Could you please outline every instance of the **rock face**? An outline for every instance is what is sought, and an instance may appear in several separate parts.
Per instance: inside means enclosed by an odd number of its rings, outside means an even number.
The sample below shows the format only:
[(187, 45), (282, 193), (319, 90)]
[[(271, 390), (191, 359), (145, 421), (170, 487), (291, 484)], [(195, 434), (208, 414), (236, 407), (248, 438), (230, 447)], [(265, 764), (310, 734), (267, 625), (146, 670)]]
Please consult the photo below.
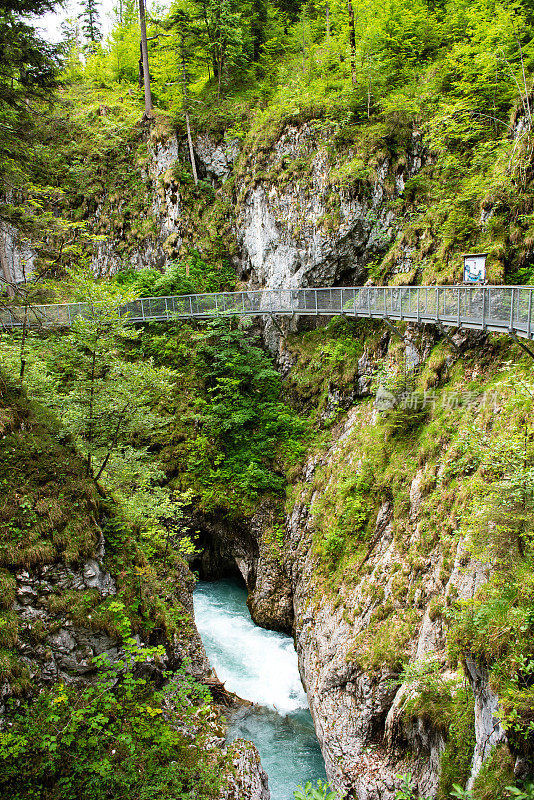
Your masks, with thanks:
[[(358, 154), (346, 151), (336, 159), (331, 155), (334, 130), (309, 123), (299, 126), (287, 126), (267, 154), (241, 153), (241, 142), (234, 138), (217, 139), (207, 134), (198, 135), (193, 142), (198, 175), (232, 201), (237, 250), (234, 260), (240, 276), (252, 286), (271, 288), (363, 284), (367, 278), (367, 266), (392, 243), (398, 232), (398, 223), (389, 205), (403, 190), (407, 179), (420, 169), (424, 156), (419, 136), (415, 133), (401, 164), (394, 163), (392, 157), (385, 156), (359, 179), (345, 174), (346, 163)], [(180, 163), (189, 171), (187, 145), (171, 133), (163, 138), (148, 142), (148, 158), (143, 174), (152, 202), (148, 210), (154, 224), (154, 234), (140, 241), (127, 257), (128, 266), (137, 269), (148, 266), (162, 268), (178, 255), (188, 227), (187, 215), (173, 171)], [(96, 274), (108, 274), (117, 270), (122, 260), (111, 237), (96, 244), (93, 266)], [(402, 257), (404, 267), (411, 268), (409, 254)], [(232, 176), (233, 183), (224, 184)]]
[(412, 148), (401, 171), (394, 171), (388, 158), (381, 162), (372, 181), (352, 182), (351, 188), (345, 188), (338, 174), (341, 165), (329, 162), (328, 149), (333, 131), (319, 130), (310, 122), (300, 127), (289, 126), (285, 129), (262, 164), (262, 173), (274, 177), (260, 180), (254, 174), (260, 168), (253, 162), (247, 166), (253, 178), (250, 189), (243, 188), (237, 181), (237, 190), (244, 194), (236, 223), (237, 238), (241, 248), (240, 269), (243, 277), (248, 277), (253, 284), (268, 288), (318, 286), (331, 286), (342, 282), (355, 285), (363, 283), (367, 276), (367, 264), (389, 245), (396, 235), (396, 221), (388, 203), (402, 190), (406, 179), (422, 166), (422, 152), (418, 139), (414, 137)]
[(194, 560), (193, 566), (202, 579), (214, 580), (231, 575), (239, 575), (246, 584), (248, 591), (248, 606), (255, 623), (266, 628), (291, 633), (293, 628), (293, 607), (290, 577), (281, 559), (274, 554), (265, 541), (264, 532), (273, 522), (273, 508), (267, 503), (258, 508), (252, 517), (245, 523), (232, 523), (213, 515), (195, 515), (190, 523), (192, 531), (199, 531), (198, 543), (202, 553), (200, 558)]
[(471, 659), (466, 659), (466, 666), (475, 697), (475, 731), (476, 741), (471, 772), (467, 786), (468, 789), (472, 789), (474, 781), (478, 774), (484, 762), (489, 756), (491, 751), (496, 745), (506, 742), (506, 736), (498, 717), (499, 700), (489, 685), (488, 674), (486, 669)]
[(116, 593), (115, 583), (110, 575), (103, 569), (101, 561), (95, 558), (89, 560), (79, 569), (71, 569), (63, 564), (45, 565), (36, 570), (21, 570), (16, 575), (16, 600), (13, 607), (18, 614), (22, 624), (17, 648), (23, 662), (28, 668), (32, 681), (54, 682), (60, 680), (66, 683), (74, 681), (78, 678), (94, 675), (95, 671), (92, 660), (95, 656), (106, 654), (112, 662), (118, 659), (120, 652), (117, 641), (106, 633), (74, 622), (67, 617), (63, 617), (52, 609), (49, 599), (59, 593), (96, 590), (102, 599)]
[(231, 137), (218, 141), (208, 134), (201, 134), (194, 139), (194, 149), (197, 157), (200, 174), (212, 181), (214, 185), (220, 185), (230, 177), (235, 162), (240, 152), (240, 143), (238, 139)]
[[(390, 503), (383, 503), (378, 516), (373, 540), (374, 548), (368, 559), (367, 575), (356, 580), (356, 587), (345, 590), (335, 603), (316, 592), (314, 602), (310, 601), (315, 581), (311, 539), (312, 521), (308, 506), (297, 503), (288, 520), (294, 594), (295, 635), (301, 673), (330, 779), (342, 796), (359, 800), (392, 800), (399, 785), (397, 776), (408, 771), (413, 772), (422, 796), (432, 796), (437, 786), (439, 759), (444, 746), (443, 737), (436, 731), (427, 730), (422, 726), (408, 726), (401, 720), (402, 698), (407, 690), (395, 681), (396, 672), (386, 665), (372, 673), (362, 669), (353, 655), (359, 639), (364, 636), (373, 612), (387, 600), (392, 590), (392, 565), (403, 560), (392, 535)], [(426, 614), (413, 628), (412, 657), (422, 658), (426, 654), (443, 648), (444, 642), (440, 619), (432, 624)], [(439, 560), (431, 561), (427, 582), (429, 590), (438, 584)], [(349, 413), (347, 424), (340, 434), (341, 441), (349, 436), (351, 427), (359, 423), (357, 415)], [(366, 593), (366, 586), (374, 584), (383, 586), (383, 594), (373, 601)], [(411, 515), (417, 516), (417, 488), (413, 485)], [(421, 758), (407, 765), (404, 760), (408, 748)], [(305, 473), (311, 476), (321, 463), (306, 464)], [(354, 608), (361, 610), (350, 619), (346, 610)]]
[(227, 779), (227, 784), (221, 793), (220, 800), (270, 800), (267, 775), (263, 769), (257, 749), (252, 743), (242, 740), (237, 740), (228, 748), (228, 752), (231, 757), (234, 771)]
[[(91, 682), (98, 674), (92, 659), (105, 654), (111, 663), (122, 657), (123, 653), (117, 638), (97, 624), (90, 612), (74, 613), (75, 600), (88, 592), (97, 593), (101, 601), (116, 594), (116, 582), (103, 566), (104, 542), (102, 537), (95, 557), (76, 567), (71, 567), (61, 563), (47, 564), (31, 569), (22, 569), (15, 573), (15, 600), (12, 606), (19, 620), (19, 633), (13, 650), (27, 669), (32, 686), (60, 681), (67, 684)], [(188, 635), (185, 643), (178, 640), (156, 642), (165, 646), (166, 657), (158, 670), (171, 669), (188, 657), (190, 664), (190, 672), (200, 678), (211, 675), (211, 670), (199, 634), (195, 630)], [(193, 615), (192, 598), (193, 581), (184, 565), (183, 581), (185, 588), (183, 600), (187, 610)], [(4, 703), (13, 693), (7, 680), (1, 688), (0, 715), (4, 709)], [(64, 597), (71, 598), (68, 604), (61, 603)]]
[[(175, 170), (180, 168), (189, 169), (187, 143), (178, 139), (174, 132), (161, 139), (149, 139), (147, 146), (147, 161), (141, 173), (150, 199), (146, 214), (152, 221), (153, 233), (135, 244), (126, 257), (120, 253), (119, 238), (112, 236), (96, 243), (92, 264), (95, 274), (101, 276), (115, 273), (121, 268), (139, 269), (148, 268), (163, 270), (170, 262), (179, 258), (185, 233), (191, 233)], [(197, 136), (194, 143), (197, 171), (202, 179), (211, 183), (213, 187), (219, 187), (230, 175), (239, 151), (239, 140), (231, 138), (220, 141), (207, 134)], [(98, 209), (95, 216), (97, 221), (102, 210)]]
[[(95, 243), (92, 268), (95, 275), (101, 276), (111, 275), (124, 268), (139, 270), (145, 268), (163, 269), (168, 263), (175, 250), (179, 249), (181, 243), (180, 232), (181, 206), (177, 183), (173, 176), (173, 170), (179, 155), (179, 144), (175, 135), (170, 135), (163, 141), (147, 142), (148, 156), (146, 166), (143, 170), (143, 178), (148, 188), (151, 204), (146, 213), (153, 219), (154, 233), (138, 242), (125, 259), (118, 246), (121, 236), (111, 236)], [(98, 208), (94, 219), (99, 219), (102, 210)], [(117, 200), (119, 213), (124, 198)]]
[(4, 263), (11, 280), (15, 283), (19, 283), (32, 274), (34, 267), (35, 254), (31, 249), (26, 241), (23, 240), (17, 228), (10, 224), (5, 222), (0, 222), (0, 247), (2, 247)]

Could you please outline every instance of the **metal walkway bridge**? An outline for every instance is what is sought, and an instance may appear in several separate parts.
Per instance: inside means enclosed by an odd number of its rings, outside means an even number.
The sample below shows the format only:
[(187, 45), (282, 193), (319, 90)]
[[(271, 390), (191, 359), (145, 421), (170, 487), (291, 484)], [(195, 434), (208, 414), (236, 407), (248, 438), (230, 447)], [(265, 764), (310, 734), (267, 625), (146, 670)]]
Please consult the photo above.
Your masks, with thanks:
[[(357, 287), (325, 288), (277, 289), (148, 298), (141, 298), (121, 306), (121, 311), (133, 325), (137, 323), (195, 319), (207, 319), (222, 315), (244, 316), (248, 315), (321, 316), (343, 315), (347, 317), (398, 321), (402, 320), (501, 333), (532, 340), (534, 323), (533, 287), (515, 286), (476, 286)], [(88, 303), (64, 304), (32, 306), (27, 310), (19, 306), (0, 309), (0, 326), (7, 328), (22, 327), (27, 313), (27, 324), (46, 328), (70, 326), (77, 317), (90, 317), (94, 311)]]

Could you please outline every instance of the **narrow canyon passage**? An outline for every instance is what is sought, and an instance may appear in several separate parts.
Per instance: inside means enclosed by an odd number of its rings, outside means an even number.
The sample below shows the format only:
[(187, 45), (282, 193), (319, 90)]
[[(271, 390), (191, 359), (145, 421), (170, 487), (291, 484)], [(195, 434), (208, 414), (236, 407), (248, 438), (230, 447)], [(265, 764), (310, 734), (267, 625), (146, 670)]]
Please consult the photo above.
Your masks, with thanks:
[(268, 774), (271, 800), (293, 800), (293, 791), (297, 784), (319, 778), (326, 780), (324, 764), (313, 726), (305, 693), (301, 684), (293, 642), (290, 636), (260, 628), (253, 623), (246, 605), (246, 589), (233, 580), (222, 580), (215, 582), (200, 582), (195, 589), (194, 602), (196, 623), (210, 661), (220, 680), (225, 683), (227, 689), (254, 703), (252, 707), (243, 707), (229, 713), (227, 737), (230, 742), (238, 738), (250, 739), (257, 746), (264, 768)]

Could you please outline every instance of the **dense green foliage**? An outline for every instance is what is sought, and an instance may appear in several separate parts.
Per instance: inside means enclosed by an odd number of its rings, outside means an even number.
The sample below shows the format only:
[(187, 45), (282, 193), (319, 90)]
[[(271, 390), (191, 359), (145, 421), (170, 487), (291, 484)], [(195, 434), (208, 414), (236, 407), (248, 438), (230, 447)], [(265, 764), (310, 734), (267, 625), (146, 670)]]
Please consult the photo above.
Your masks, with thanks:
[(235, 281), (235, 273), (227, 263), (221, 267), (212, 263), (207, 263), (202, 260), (198, 252), (193, 250), (182, 262), (173, 264), (162, 273), (155, 269), (131, 270), (124, 270), (118, 273), (114, 278), (119, 285), (130, 287), (139, 297), (153, 297), (200, 293), (207, 293), (233, 289)]
[(110, 664), (105, 657), (99, 657), (95, 664), (99, 671), (95, 683), (79, 690), (60, 684), (41, 693), (34, 702), (15, 705), (9, 710), (0, 737), (0, 790), (3, 796), (19, 800), (39, 797), (55, 800), (123, 798), (188, 800), (217, 797), (223, 756), (216, 750), (203, 752), (203, 740), (210, 732), (205, 720), (209, 710), (206, 694), (183, 670), (175, 673), (163, 691), (156, 692), (150, 681), (139, 676), (139, 667), (158, 656), (157, 648), (139, 648), (132, 636), (129, 622), (120, 602), (114, 601), (112, 610), (125, 641), (125, 657)]
[[(48, 410), (29, 400), (1, 374), (0, 379), (0, 429), (2, 437), (0, 528), (1, 559), (0, 580), (0, 678), (18, 700), (9, 704), (0, 736), (1, 794), (6, 797), (29, 798), (117, 797), (210, 798), (215, 795), (223, 767), (221, 754), (203, 749), (203, 736), (213, 735), (207, 723), (206, 692), (186, 675), (187, 664), (171, 658), (173, 681), (160, 693), (148, 677), (169, 653), (169, 644), (187, 646), (192, 624), (183, 599), (190, 574), (180, 555), (181, 544), (172, 520), (178, 511), (153, 489), (150, 503), (133, 489), (127, 503), (115, 481), (116, 499), (103, 500), (66, 431)], [(83, 686), (55, 684), (30, 700), (35, 687), (20, 651), (42, 646), (48, 636), (58, 630), (58, 620), (112, 637), (124, 650), (124, 658), (109, 664), (102, 656), (91, 665), (93, 682)], [(106, 599), (98, 591), (76, 588), (56, 589), (39, 598), (41, 618), (25, 620), (13, 610), (16, 585), (15, 574), (21, 567), (31, 572), (62, 563), (75, 570), (89, 558), (95, 557), (103, 526), (106, 544), (105, 568), (115, 577), (116, 593)], [(135, 636), (152, 643), (152, 648), (140, 647)], [(37, 395), (38, 380), (30, 384)], [(32, 377), (32, 358), (27, 377)]]
[[(413, 160), (416, 151), (423, 167), (409, 179), (393, 207), (403, 223), (398, 239), (383, 242), (389, 253), (375, 265), (373, 276), (381, 280), (394, 278), (392, 270), (408, 251), (410, 268), (394, 280), (432, 282), (458, 280), (458, 255), (466, 248), (489, 250), (489, 279), (499, 282), (506, 275), (520, 282), (529, 280), (532, 244), (530, 75), (532, 68), (531, 9), (528, 3), (451, 0), (438, 4), (370, 1), (358, 9), (352, 45), (351, 19), (343, 2), (282, 4), (271, 1), (210, 3), (206, 0), (180, 0), (168, 12), (149, 19), (151, 72), (158, 124), (175, 126), (185, 134), (183, 113), (187, 107), (193, 134), (210, 131), (218, 138), (242, 139), (242, 154), (223, 196), (209, 199), (208, 205), (224, 219), (223, 197), (239, 200), (250, 179), (257, 181), (270, 148), (286, 125), (313, 122), (328, 140), (328, 179), (333, 192), (365, 191), (387, 159), (394, 173)], [(126, 90), (136, 97), (138, 117), (141, 109), (137, 82), (139, 30), (133, 7), (125, 2), (109, 40), (83, 65), (72, 51), (67, 72), (70, 81), (84, 80), (96, 92), (106, 88), (105, 101), (120, 95), (121, 101), (111, 115), (122, 117), (127, 106)], [(282, 184), (298, 177), (298, 159), (290, 159), (275, 179)], [(186, 154), (180, 155), (183, 191), (192, 172)], [(221, 242), (202, 243), (202, 258), (209, 261)], [(206, 222), (197, 221), (195, 249), (205, 235)], [(95, 131), (101, 123), (91, 117)], [(332, 219), (337, 215), (333, 196)], [(391, 200), (394, 186), (387, 186)]]
[(237, 490), (256, 498), (258, 493), (268, 491), (279, 493), (284, 489), (285, 481), (282, 471), (271, 466), (276, 457), (293, 459), (303, 452), (297, 437), (303, 432), (303, 426), (288, 407), (281, 402), (281, 378), (264, 352), (257, 346), (251, 345), (239, 330), (233, 330), (231, 322), (221, 321), (212, 324), (205, 333), (200, 333), (196, 356), (197, 367), (206, 391), (206, 398), (197, 402), (195, 411), (201, 430), (190, 452), (191, 471), (199, 476), (205, 484), (205, 493), (212, 493), (211, 503), (217, 504), (225, 486), (236, 485)]
[(295, 790), (294, 795), (295, 800), (337, 800), (337, 793), (330, 791), (330, 786), (319, 779), (315, 785), (308, 781), (304, 786), (300, 786)]
[[(88, 473), (98, 478), (135, 516), (134, 507), (142, 507), (146, 526), (153, 531), (179, 525), (182, 506), (196, 496), (202, 508), (240, 515), (262, 494), (284, 495), (284, 470), (302, 454), (305, 425), (281, 399), (281, 379), (270, 358), (247, 331), (225, 319), (197, 329), (134, 330), (117, 310), (131, 296), (121, 280), (97, 284), (83, 275), (72, 278), (72, 289), (79, 298), (92, 303), (93, 313), (89, 319), (77, 320), (68, 334), (51, 334), (44, 339), (31, 333), (24, 337), (26, 367), (24, 381), (33, 395), (61, 415), (62, 425), (86, 456)], [(2, 361), (14, 379), (19, 373), (22, 339), (17, 333), (3, 342)], [(178, 269), (158, 278), (160, 282), (181, 275)], [(154, 277), (140, 272), (140, 282)]]
[[(56, 52), (38, 40), (23, 21), (29, 7), (24, 1), (0, 12), (0, 113), (1, 221), (16, 225), (19, 244), (32, 243), (38, 276), (61, 280), (18, 291), (21, 303), (38, 296), (92, 300), (95, 313), (66, 334), (2, 336), (1, 366), (8, 374), (0, 417), (3, 449), (0, 557), (0, 675), (20, 694), (30, 688), (29, 674), (14, 652), (20, 625), (13, 610), (13, 569), (53, 562), (75, 563), (95, 552), (97, 527), (83, 523), (95, 513), (106, 528), (107, 566), (117, 578), (117, 606), (90, 593), (53, 595), (49, 608), (86, 624), (120, 637), (125, 630), (157, 637), (186, 637), (189, 623), (177, 588), (187, 572), (179, 554), (192, 549), (183, 529), (186, 508), (243, 517), (263, 498), (283, 499), (289, 481), (288, 511), (297, 502), (310, 507), (317, 586), (340, 604), (343, 589), (361, 584), (359, 606), (345, 610), (348, 622), (372, 608), (348, 658), (375, 680), (385, 671), (413, 689), (403, 708), (404, 719), (440, 728), (446, 739), (438, 796), (468, 797), (464, 789), (472, 750), (472, 697), (464, 686), (441, 677), (446, 666), (460, 670), (467, 655), (486, 665), (501, 702), (501, 720), (514, 750), (534, 756), (534, 654), (534, 466), (531, 368), (499, 339), (458, 362), (443, 343), (434, 344), (422, 370), (410, 372), (400, 350), (390, 344), (387, 362), (368, 373), (368, 386), (355, 390), (362, 354), (383, 362), (384, 331), (375, 323), (336, 321), (325, 330), (291, 336), (287, 345), (295, 363), (285, 383), (251, 332), (225, 320), (208, 326), (127, 328), (117, 313), (118, 304), (139, 294), (156, 296), (233, 289), (234, 220), (253, 185), (309, 189), (312, 153), (270, 163), (273, 145), (288, 126), (307, 127), (324, 151), (324, 178), (331, 192), (323, 230), (336, 230), (343, 198), (366, 198), (387, 164), (383, 195), (398, 222), (398, 233), (382, 232), (381, 253), (369, 271), (374, 282), (455, 282), (462, 250), (487, 250), (491, 282), (533, 280), (534, 213), (532, 120), (533, 12), (530, 0), (444, 0), (440, 2), (367, 0), (353, 20), (344, 1), (179, 0), (148, 19), (155, 115), (141, 123), (142, 101), (138, 82), (139, 32), (135, 3), (123, 0), (107, 41), (88, 28), (85, 46), (71, 28), (65, 46), (62, 89), (47, 108), (57, 73)], [(0, 785), (13, 798), (123, 797), (209, 797), (216, 784), (214, 770), (185, 739), (162, 694), (128, 672), (112, 692), (102, 663), (103, 685), (80, 692), (55, 686), (30, 707), (12, 708), (13, 728), (0, 735), (0, 755), (7, 763)], [(153, 183), (147, 170), (147, 153), (174, 132), (184, 141), (187, 126), (220, 142), (240, 142), (240, 154), (226, 182), (195, 181), (186, 151)], [(181, 228), (162, 243), (167, 269), (131, 269), (139, 247), (151, 252), (159, 234), (153, 207), (154, 193), (180, 198)], [(474, 785), (475, 800), (529, 796), (529, 785), (514, 787), (509, 752), (498, 748)], [(448, 654), (429, 666), (410, 662), (414, 635), (427, 608), (447, 628)], [(445, 590), (461, 545), (469, 558), (493, 565), (492, 577), (469, 602)], [(391, 565), (390, 584), (371, 573), (378, 515), (385, 503), (392, 507), (391, 536), (403, 560)], [(96, 284), (80, 271), (103, 239), (113, 240), (118, 276)], [(358, 422), (308, 481), (299, 472), (305, 441), (319, 456), (333, 445), (349, 405)], [(414, 405), (377, 412), (370, 398), (380, 383), (397, 398), (413, 392)], [(203, 702), (180, 670), (176, 699), (180, 717)], [(409, 528), (410, 488), (417, 475), (421, 501), (416, 537)], [(439, 559), (443, 596), (428, 597), (425, 577), (434, 559)], [(413, 797), (412, 779), (406, 774), (398, 798)], [(58, 428), (33, 401), (46, 405), (62, 422)], [(303, 796), (327, 790), (311, 786), (300, 789)], [(20, 380), (31, 401), (12, 388)], [(401, 190), (393, 184), (401, 173), (408, 177)], [(108, 501), (98, 498), (94, 478)]]

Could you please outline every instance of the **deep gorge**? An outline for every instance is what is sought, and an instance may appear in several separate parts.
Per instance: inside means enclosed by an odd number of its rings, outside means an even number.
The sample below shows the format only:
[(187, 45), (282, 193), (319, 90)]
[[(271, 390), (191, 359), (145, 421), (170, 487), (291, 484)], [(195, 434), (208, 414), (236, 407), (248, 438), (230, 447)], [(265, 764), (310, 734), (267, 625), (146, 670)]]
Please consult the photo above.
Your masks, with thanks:
[[(533, 285), (532, 9), (526, 0), (366, 3), (187, 0), (170, 9), (147, 9), (153, 107), (146, 112), (138, 85), (139, 29), (135, 4), (123, 3), (107, 39), (90, 44), (69, 22), (62, 50), (55, 51), (25, 29), (30, 5), (17, 1), (0, 10), (0, 182), (0, 307), (26, 317), (37, 304), (87, 302), (91, 313), (66, 328), (0, 329), (0, 797), (20, 800), (269, 800), (291, 800), (298, 784), (327, 779), (334, 800), (529, 800), (533, 797), (534, 547), (533, 358), (509, 335), (343, 316), (257, 316), (129, 324), (119, 308), (135, 298), (242, 290), (319, 287), (461, 285), (463, 253), (485, 253), (487, 284)], [(44, 13), (52, 4), (38, 0), (31, 9)], [(296, 800), (317, 800), (309, 787)]]
[(227, 739), (231, 741), (237, 738), (251, 739), (256, 745), (269, 778), (269, 789), (272, 800), (291, 800), (295, 775), (299, 775), (302, 785), (308, 780), (326, 779), (319, 747), (314, 735), (312, 721), (307, 708), (307, 699), (301, 684), (291, 639), (280, 634), (272, 635), (261, 633), (249, 620), (245, 604), (246, 593), (236, 580), (227, 580), (211, 584), (199, 583), (195, 591), (195, 619), (210, 661), (226, 688), (246, 700), (255, 702), (254, 709), (246, 706), (225, 712), (228, 719)]

